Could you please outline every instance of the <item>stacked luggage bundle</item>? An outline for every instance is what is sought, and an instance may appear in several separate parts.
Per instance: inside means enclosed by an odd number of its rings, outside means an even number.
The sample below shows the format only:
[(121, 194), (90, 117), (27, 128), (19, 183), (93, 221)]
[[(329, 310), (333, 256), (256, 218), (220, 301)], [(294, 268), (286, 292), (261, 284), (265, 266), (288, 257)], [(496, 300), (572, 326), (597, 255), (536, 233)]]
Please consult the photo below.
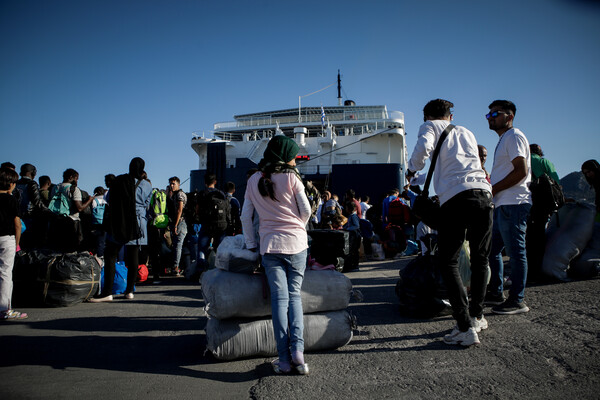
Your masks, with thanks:
[(322, 265), (332, 265), (339, 271), (347, 272), (358, 268), (359, 260), (359, 251), (361, 240), (360, 234), (356, 231), (335, 230), (325, 229), (315, 229), (307, 232), (311, 240), (310, 253), (311, 257), (318, 263)]
[[(258, 263), (258, 255), (243, 248), (243, 235), (225, 238), (218, 248), (216, 268), (205, 272), (201, 280), (206, 312), (208, 317), (206, 328), (207, 348), (217, 359), (228, 360), (256, 356), (275, 356), (277, 353), (271, 318), (271, 304), (268, 283), (264, 274), (251, 272)], [(350, 300), (352, 289), (351, 281), (342, 274), (334, 270), (316, 271), (306, 269), (301, 295), (304, 313), (304, 339), (306, 352), (335, 349), (344, 346), (352, 340), (353, 318), (346, 310)], [(243, 260), (246, 256), (246, 267)]]
[(18, 306), (25, 306), (36, 307), (43, 306), (58, 307), (71, 306), (85, 301), (94, 295), (98, 290), (100, 282), (101, 265), (98, 259), (86, 252), (58, 253), (48, 250), (20, 251), (16, 256), (13, 272), (13, 303)]

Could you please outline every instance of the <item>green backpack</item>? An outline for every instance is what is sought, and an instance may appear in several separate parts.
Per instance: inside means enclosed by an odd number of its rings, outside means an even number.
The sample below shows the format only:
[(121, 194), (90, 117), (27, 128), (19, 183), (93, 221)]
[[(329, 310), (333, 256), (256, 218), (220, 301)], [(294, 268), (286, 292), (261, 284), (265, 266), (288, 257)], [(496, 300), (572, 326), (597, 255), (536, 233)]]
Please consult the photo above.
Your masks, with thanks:
[(65, 186), (61, 186), (57, 187), (56, 193), (52, 197), (49, 204), (48, 209), (54, 213), (63, 216), (68, 216), (71, 214), (70, 205), (70, 200), (74, 187), (70, 184)]
[(160, 229), (168, 227), (169, 220), (166, 213), (167, 205), (167, 196), (164, 190), (157, 189), (153, 189), (150, 205), (151, 212), (154, 217), (151, 222), (153, 226)]

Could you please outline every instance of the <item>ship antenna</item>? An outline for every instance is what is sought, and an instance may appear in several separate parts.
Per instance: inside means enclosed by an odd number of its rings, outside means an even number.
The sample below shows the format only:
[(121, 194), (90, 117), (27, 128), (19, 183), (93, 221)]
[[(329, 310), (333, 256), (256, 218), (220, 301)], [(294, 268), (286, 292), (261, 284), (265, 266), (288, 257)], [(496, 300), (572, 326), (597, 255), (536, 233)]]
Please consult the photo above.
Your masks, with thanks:
[(338, 74), (337, 78), (338, 86), (338, 106), (340, 106), (342, 105), (341, 88), (341, 82), (340, 71), (338, 68)]

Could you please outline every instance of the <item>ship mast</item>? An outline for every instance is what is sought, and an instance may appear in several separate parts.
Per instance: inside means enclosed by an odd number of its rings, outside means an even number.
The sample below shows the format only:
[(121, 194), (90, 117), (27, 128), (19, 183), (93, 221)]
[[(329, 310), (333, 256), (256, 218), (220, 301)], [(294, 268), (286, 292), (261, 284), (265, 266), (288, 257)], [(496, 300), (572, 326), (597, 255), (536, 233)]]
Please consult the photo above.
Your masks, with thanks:
[(341, 82), (340, 71), (338, 68), (338, 74), (337, 79), (338, 87), (337, 85), (338, 91), (338, 106), (340, 106), (342, 105), (341, 88)]

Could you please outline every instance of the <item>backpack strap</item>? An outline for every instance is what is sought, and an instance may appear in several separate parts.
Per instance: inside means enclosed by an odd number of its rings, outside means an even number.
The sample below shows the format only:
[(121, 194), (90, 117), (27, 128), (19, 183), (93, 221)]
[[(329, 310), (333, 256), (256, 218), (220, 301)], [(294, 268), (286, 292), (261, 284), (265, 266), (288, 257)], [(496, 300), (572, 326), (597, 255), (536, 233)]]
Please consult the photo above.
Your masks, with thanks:
[(428, 197), (428, 192), (432, 177), (433, 173), (441, 147), (441, 145), (448, 135), (450, 131), (452, 131), (456, 126), (450, 123), (442, 133), (439, 138), (433, 154), (430, 161), (431, 164), (427, 175), (425, 184), (424, 188), (422, 192), (424, 197)]

